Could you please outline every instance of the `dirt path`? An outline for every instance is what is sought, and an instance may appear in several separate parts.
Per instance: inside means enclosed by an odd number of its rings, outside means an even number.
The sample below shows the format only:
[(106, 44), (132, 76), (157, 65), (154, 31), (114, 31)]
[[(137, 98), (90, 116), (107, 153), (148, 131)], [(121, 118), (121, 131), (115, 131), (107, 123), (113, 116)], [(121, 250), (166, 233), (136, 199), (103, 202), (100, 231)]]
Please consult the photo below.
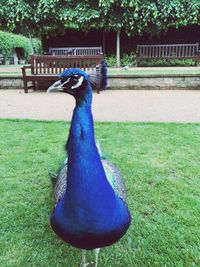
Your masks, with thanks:
[[(116, 91), (105, 91), (100, 94), (94, 94), (93, 101), (93, 110), (94, 120), (99, 121), (136, 121), (145, 122), (149, 121), (154, 122), (200, 122), (200, 91), (185, 90), (175, 91), (162, 90), (148, 91), (138, 91), (130, 90)], [(74, 101), (72, 97), (66, 94), (60, 93), (54, 93), (48, 94), (44, 92), (35, 92), (27, 94), (24, 94), (22, 90), (0, 90), (0, 118), (24, 118), (48, 120), (70, 120), (74, 105)]]

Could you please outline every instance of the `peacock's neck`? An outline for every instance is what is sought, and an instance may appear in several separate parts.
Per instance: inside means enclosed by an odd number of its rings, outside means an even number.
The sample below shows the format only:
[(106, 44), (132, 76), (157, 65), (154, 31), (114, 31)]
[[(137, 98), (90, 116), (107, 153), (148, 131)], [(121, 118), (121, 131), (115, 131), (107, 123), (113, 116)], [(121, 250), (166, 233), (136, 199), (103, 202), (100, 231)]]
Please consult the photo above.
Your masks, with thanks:
[(108, 208), (108, 201), (111, 206), (115, 205), (115, 195), (107, 180), (95, 142), (93, 120), (91, 109), (92, 97), (92, 90), (89, 84), (81, 101), (77, 99), (76, 104), (73, 114), (68, 142), (68, 158), (67, 189), (65, 198), (67, 198), (66, 203), (72, 203), (72, 202), (78, 206), (82, 205), (86, 205), (91, 208), (95, 209), (98, 204)]
[[(94, 142), (94, 135), (93, 118), (91, 109), (92, 101), (92, 89), (89, 82), (88, 83), (83, 93), (76, 98), (76, 105), (74, 110), (72, 119), (71, 124), (69, 136), (69, 144), (71, 144), (71, 147), (68, 153), (71, 153), (71, 149), (73, 151), (73, 155), (76, 151), (78, 153), (79, 149), (81, 148), (83, 143), (86, 141), (88, 142), (88, 145)], [(75, 149), (76, 147), (77, 151), (75, 150)]]
[(92, 100), (92, 89), (89, 81), (88, 80), (86, 87), (82, 93), (76, 97), (76, 108), (85, 107), (90, 108), (91, 110)]

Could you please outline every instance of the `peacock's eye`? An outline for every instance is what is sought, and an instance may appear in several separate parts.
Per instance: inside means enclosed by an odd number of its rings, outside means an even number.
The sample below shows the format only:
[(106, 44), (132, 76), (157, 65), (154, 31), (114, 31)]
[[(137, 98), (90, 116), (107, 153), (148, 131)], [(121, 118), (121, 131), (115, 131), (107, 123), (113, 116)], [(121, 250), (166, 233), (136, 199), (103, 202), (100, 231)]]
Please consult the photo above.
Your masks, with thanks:
[(71, 89), (75, 89), (80, 87), (82, 85), (84, 78), (83, 76), (79, 75), (74, 75), (70, 81), (72, 85)]
[(79, 75), (76, 75), (72, 76), (71, 80), (72, 82), (77, 83), (79, 80), (80, 76)]

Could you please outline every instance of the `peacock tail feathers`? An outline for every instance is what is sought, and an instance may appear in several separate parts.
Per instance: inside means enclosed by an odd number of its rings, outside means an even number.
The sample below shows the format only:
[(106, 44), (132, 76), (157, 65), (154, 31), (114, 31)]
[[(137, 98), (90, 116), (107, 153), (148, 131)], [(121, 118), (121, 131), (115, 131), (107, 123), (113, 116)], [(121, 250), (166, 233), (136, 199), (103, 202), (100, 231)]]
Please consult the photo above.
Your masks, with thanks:
[(92, 87), (96, 88), (97, 87), (100, 85), (100, 88), (103, 90), (105, 90), (107, 86), (108, 80), (107, 69), (107, 65), (105, 61), (103, 61), (102, 60), (101, 65), (96, 66), (96, 68), (90, 71), (88, 71), (89, 79), (91, 83)]
[(57, 173), (51, 174), (49, 175), (53, 186), (54, 194), (54, 198), (56, 204), (63, 196), (66, 190), (67, 176), (67, 172), (68, 158), (66, 158), (63, 165), (59, 169)]
[(101, 64), (101, 88), (105, 90), (107, 86), (108, 80), (107, 69), (107, 65), (106, 61), (102, 61)]
[(110, 161), (106, 160), (102, 160), (102, 162), (107, 179), (118, 197), (124, 200), (124, 203), (126, 200), (126, 193), (124, 181), (122, 176), (120, 172)]
[(101, 159), (107, 159), (107, 155), (105, 153), (101, 148), (100, 142), (97, 140), (94, 142), (96, 143), (96, 147), (97, 147), (99, 155), (100, 155)]

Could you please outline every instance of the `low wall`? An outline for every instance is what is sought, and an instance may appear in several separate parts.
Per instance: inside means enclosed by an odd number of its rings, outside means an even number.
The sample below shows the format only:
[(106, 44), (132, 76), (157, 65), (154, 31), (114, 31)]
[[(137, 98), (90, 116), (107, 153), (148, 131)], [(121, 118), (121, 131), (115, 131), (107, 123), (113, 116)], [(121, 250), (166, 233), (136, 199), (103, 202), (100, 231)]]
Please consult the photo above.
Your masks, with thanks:
[(16, 77), (10, 76), (12, 77), (0, 77), (0, 89), (19, 89), (23, 88), (23, 82), (21, 77)]
[(136, 76), (112, 76), (112, 74), (109, 78), (109, 89), (124, 90), (122, 89), (139, 90), (143, 89), (145, 90), (149, 90), (170, 89), (200, 89), (200, 76), (172, 76), (170, 77), (169, 75), (164, 77), (160, 76), (150, 76), (146, 77)]
[[(170, 89), (200, 89), (200, 76), (195, 75), (185, 76), (172, 76), (168, 75), (164, 77), (162, 76), (135, 76), (117, 75), (119, 76), (114, 75), (110, 75), (108, 81), (108, 89), (117, 90), (141, 90), (141, 89), (145, 90), (149, 90)], [(23, 82), (21, 77), (0, 77), (0, 89), (19, 89), (23, 88)]]

